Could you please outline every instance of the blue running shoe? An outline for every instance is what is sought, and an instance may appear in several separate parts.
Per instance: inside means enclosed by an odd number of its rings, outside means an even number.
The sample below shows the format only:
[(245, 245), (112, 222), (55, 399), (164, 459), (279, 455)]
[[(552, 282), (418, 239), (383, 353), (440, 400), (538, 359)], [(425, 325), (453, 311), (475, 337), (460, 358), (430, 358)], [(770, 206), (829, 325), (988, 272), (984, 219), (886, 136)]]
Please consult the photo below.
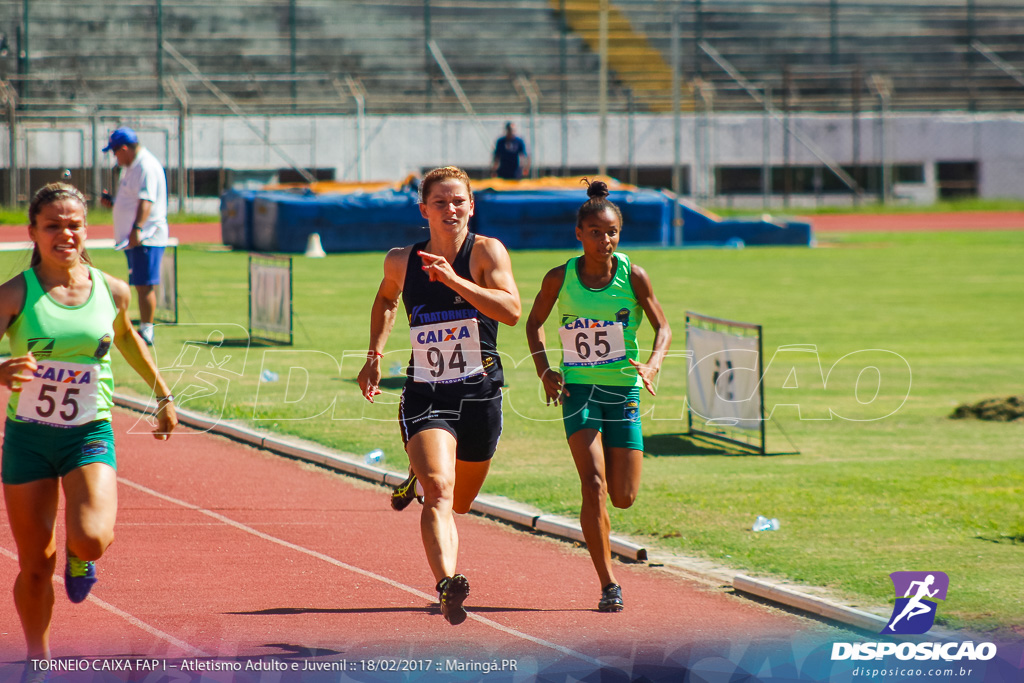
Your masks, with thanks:
[(64, 575), (65, 587), (68, 598), (73, 603), (80, 603), (87, 598), (93, 585), (97, 582), (95, 562), (91, 561), (83, 561), (72, 555), (68, 554)]

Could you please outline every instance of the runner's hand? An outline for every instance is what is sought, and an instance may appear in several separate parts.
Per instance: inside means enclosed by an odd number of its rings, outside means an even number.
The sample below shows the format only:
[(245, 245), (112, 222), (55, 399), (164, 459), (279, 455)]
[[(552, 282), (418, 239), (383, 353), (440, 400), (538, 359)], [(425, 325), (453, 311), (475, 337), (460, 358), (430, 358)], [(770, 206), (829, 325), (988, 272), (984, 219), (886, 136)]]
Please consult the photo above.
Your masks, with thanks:
[(440, 282), (446, 285), (450, 285), (458, 277), (451, 265), (443, 256), (435, 255), (421, 250), (416, 253), (421, 257), (423, 264), (422, 268), (427, 274), (431, 282)]
[(636, 368), (645, 388), (652, 396), (656, 395), (653, 381), (659, 370), (652, 366), (640, 363), (630, 358), (629, 362)]
[(379, 387), (382, 375), (380, 367), (380, 357), (368, 358), (358, 376), (358, 380), (361, 391), (363, 395), (369, 402), (373, 403), (373, 397), (382, 393)]
[(560, 405), (564, 402), (564, 397), (570, 395), (569, 391), (565, 387), (562, 374), (552, 368), (548, 368), (543, 373), (541, 378), (547, 405)]
[(24, 356), (9, 358), (0, 364), (0, 384), (7, 387), (14, 392), (21, 392), (21, 383), (31, 381), (34, 377), (34, 373), (37, 369), (37, 365), (33, 355), (31, 352)]
[(178, 426), (178, 421), (173, 403), (170, 401), (164, 401), (158, 408), (156, 416), (157, 418), (157, 426), (153, 433), (155, 439), (160, 440), (166, 440), (170, 438), (171, 432)]

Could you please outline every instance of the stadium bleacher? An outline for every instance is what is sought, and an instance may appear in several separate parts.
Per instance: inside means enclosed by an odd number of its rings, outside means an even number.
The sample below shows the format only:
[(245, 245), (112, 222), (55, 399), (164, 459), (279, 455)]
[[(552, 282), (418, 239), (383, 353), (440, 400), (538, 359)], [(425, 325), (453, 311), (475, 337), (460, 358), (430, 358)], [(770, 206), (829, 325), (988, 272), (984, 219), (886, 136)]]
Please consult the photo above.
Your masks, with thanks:
[[(225, 106), (184, 65), (158, 46), (165, 40), (221, 90), (250, 111), (262, 113), (351, 112), (356, 104), (344, 84), (349, 76), (363, 88), (366, 110), (378, 113), (458, 112), (463, 109), (426, 45), (433, 39), (478, 113), (525, 112), (528, 104), (518, 80), (525, 77), (539, 91), (539, 112), (595, 112), (598, 103), (597, 2), (592, 0), (227, 0), (203, 4), (188, 0), (131, 0), (112, 6), (97, 0), (26, 3), (21, 0), (0, 0), (0, 30), (10, 49), (0, 59), (0, 79), (11, 82), (21, 108), (42, 110), (72, 105), (130, 109), (160, 109), (178, 106), (173, 87), (181, 84), (193, 113), (221, 113)], [(974, 46), (986, 46), (1011, 65), (1024, 66), (1024, 4), (1016, 0), (907, 0), (899, 3), (865, 0), (616, 0), (609, 5), (610, 110), (663, 112), (670, 108), (672, 17), (678, 15), (685, 108), (694, 108), (692, 84), (698, 80), (713, 92), (715, 111), (756, 111), (761, 107), (699, 47), (704, 40), (754, 84), (768, 86), (790, 111), (848, 111), (861, 109), (883, 83), (892, 90), (889, 105), (893, 110), (1019, 111), (1024, 108), (1024, 88)]]

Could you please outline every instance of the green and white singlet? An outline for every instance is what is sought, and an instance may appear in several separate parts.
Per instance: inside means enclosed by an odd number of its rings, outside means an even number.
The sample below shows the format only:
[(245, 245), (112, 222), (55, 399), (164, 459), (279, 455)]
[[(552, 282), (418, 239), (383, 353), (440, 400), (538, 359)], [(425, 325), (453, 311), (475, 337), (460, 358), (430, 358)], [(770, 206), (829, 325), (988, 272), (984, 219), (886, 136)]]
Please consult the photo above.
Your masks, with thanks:
[(104, 273), (89, 266), (92, 289), (86, 302), (79, 306), (65, 306), (52, 299), (42, 288), (34, 271), (30, 268), (23, 273), (26, 285), (26, 300), (22, 311), (8, 329), (12, 357), (33, 353), (37, 363), (35, 379), (22, 385), (22, 392), (11, 393), (7, 413), (8, 419), (57, 427), (72, 427), (94, 421), (110, 419), (114, 384), (111, 366), (110, 349), (114, 336), (113, 325), (117, 310)]
[(639, 352), (636, 335), (643, 318), (643, 310), (638, 302), (630, 281), (631, 266), (627, 255), (617, 251), (613, 256), (617, 263), (613, 277), (606, 287), (595, 290), (587, 287), (580, 281), (578, 272), (582, 257), (574, 257), (566, 263), (564, 280), (558, 296), (558, 310), (560, 318), (559, 334), (563, 351), (560, 367), (565, 384), (591, 384), (615, 386), (642, 386), (642, 381), (629, 359), (638, 360)]

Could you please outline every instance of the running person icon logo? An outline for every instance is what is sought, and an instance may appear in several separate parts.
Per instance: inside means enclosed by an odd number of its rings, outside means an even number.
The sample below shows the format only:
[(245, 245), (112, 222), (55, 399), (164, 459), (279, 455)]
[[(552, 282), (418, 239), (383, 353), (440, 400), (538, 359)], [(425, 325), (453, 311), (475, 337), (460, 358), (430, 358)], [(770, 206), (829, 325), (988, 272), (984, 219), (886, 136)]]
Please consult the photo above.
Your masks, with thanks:
[(890, 573), (897, 598), (889, 622), (880, 633), (887, 634), (925, 634), (934, 624), (937, 606), (936, 600), (945, 600), (949, 585), (949, 578), (945, 573), (937, 571), (916, 572), (912, 571), (903, 571)]

